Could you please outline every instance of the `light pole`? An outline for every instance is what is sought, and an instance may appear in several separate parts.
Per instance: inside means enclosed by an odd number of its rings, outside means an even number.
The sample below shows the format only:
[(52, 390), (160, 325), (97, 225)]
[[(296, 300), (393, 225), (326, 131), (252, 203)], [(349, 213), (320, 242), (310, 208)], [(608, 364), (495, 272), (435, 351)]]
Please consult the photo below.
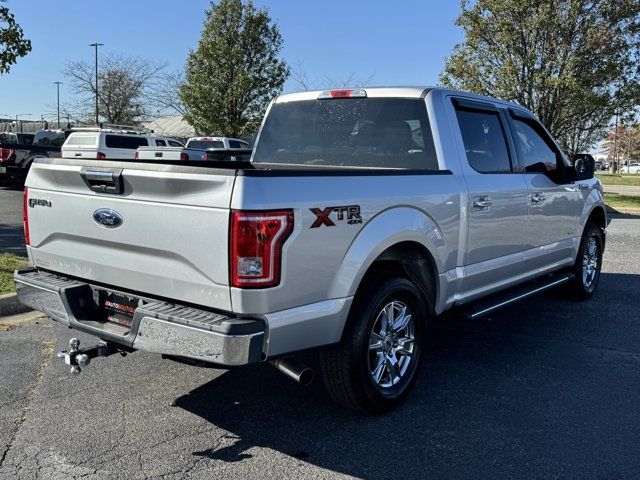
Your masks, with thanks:
[(96, 116), (95, 120), (97, 125), (99, 125), (99, 108), (98, 91), (99, 87), (98, 80), (98, 47), (105, 45), (97, 42), (89, 45), (95, 48), (95, 96), (96, 110), (95, 114)]
[(59, 130), (60, 128), (60, 85), (63, 83), (59, 81), (55, 81), (57, 82), (53, 82), (57, 87), (57, 124)]

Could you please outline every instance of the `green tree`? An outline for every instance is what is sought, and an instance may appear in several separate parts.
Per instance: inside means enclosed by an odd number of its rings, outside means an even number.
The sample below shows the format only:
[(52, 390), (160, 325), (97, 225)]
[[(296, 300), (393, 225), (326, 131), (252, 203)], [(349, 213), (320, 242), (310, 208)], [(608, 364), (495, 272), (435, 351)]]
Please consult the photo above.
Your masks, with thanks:
[(442, 83), (451, 87), (514, 101), (532, 110), (555, 136), (570, 154), (584, 151), (601, 139), (616, 111), (632, 114), (640, 102), (640, 70), (639, 66), (640, 36), (640, 0), (475, 0), (463, 0), (461, 13), (456, 22), (464, 31), (466, 39), (454, 47), (441, 76)]
[[(10, 13), (8, 8), (4, 6), (0, 6), (0, 74), (8, 73), (12, 65), (16, 63), (17, 59), (26, 55), (31, 51), (31, 42), (24, 37), (22, 28), (16, 23), (14, 15)], [(3, 4), (6, 0), (0, 0)]]
[(218, 4), (213, 2), (207, 11), (203, 29), (197, 49), (191, 52), (187, 62), (185, 80), (180, 89), (180, 96), (185, 108), (185, 119), (198, 131), (204, 133), (220, 133), (226, 136), (240, 136), (252, 133), (257, 129), (269, 101), (280, 93), (289, 73), (286, 63), (278, 57), (283, 42), (277, 26), (272, 22), (267, 9), (256, 9), (251, 1), (244, 3), (240, 0), (221, 0)]

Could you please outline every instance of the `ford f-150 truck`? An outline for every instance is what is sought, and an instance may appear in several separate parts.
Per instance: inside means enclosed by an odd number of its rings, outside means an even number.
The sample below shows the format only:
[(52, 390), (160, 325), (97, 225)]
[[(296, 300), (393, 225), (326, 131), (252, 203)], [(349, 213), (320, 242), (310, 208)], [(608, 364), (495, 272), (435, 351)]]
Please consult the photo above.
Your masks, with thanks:
[(55, 159), (35, 160), (27, 179), (24, 200), (26, 243), (31, 266), (14, 274), (20, 300), (66, 326), (99, 337), (100, 343), (82, 348), (74, 338), (61, 354), (76, 373), (95, 357), (136, 350), (152, 351), (174, 359), (228, 366), (268, 362), (305, 384), (313, 375), (296, 354), (313, 349), (318, 352), (322, 378), (333, 398), (347, 407), (373, 414), (390, 410), (406, 396), (425, 358), (425, 329), (433, 317), (455, 306), (459, 314), (473, 319), (553, 286), (578, 299), (588, 299), (597, 288), (605, 242), (606, 217), (601, 185), (593, 176), (594, 158), (584, 155), (569, 160), (542, 124), (522, 106), (500, 100), (439, 88), (367, 88), (286, 94), (273, 101), (265, 115), (250, 162), (162, 162)]

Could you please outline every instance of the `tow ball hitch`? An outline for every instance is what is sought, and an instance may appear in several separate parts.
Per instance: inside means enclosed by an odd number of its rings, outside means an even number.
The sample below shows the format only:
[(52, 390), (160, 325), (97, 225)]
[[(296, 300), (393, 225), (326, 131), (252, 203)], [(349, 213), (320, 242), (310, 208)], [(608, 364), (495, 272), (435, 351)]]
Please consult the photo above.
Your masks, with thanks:
[(82, 367), (88, 366), (93, 358), (102, 357), (106, 357), (119, 352), (124, 357), (127, 352), (123, 351), (112, 344), (103, 341), (94, 346), (80, 349), (80, 340), (72, 337), (69, 341), (69, 350), (63, 350), (57, 353), (57, 358), (64, 358), (65, 363), (70, 366), (70, 373), (76, 375), (80, 373)]

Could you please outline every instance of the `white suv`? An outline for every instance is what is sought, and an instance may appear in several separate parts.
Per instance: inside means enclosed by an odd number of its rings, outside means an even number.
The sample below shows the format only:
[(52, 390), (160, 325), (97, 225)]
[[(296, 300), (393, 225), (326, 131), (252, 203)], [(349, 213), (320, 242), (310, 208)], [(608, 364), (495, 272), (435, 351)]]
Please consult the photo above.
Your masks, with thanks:
[(133, 159), (138, 147), (145, 146), (164, 147), (168, 146), (175, 147), (183, 147), (183, 144), (171, 138), (162, 136), (156, 136), (149, 132), (139, 132), (132, 130), (123, 130), (101, 129), (79, 129), (70, 134), (62, 147), (62, 158), (108, 159)]

